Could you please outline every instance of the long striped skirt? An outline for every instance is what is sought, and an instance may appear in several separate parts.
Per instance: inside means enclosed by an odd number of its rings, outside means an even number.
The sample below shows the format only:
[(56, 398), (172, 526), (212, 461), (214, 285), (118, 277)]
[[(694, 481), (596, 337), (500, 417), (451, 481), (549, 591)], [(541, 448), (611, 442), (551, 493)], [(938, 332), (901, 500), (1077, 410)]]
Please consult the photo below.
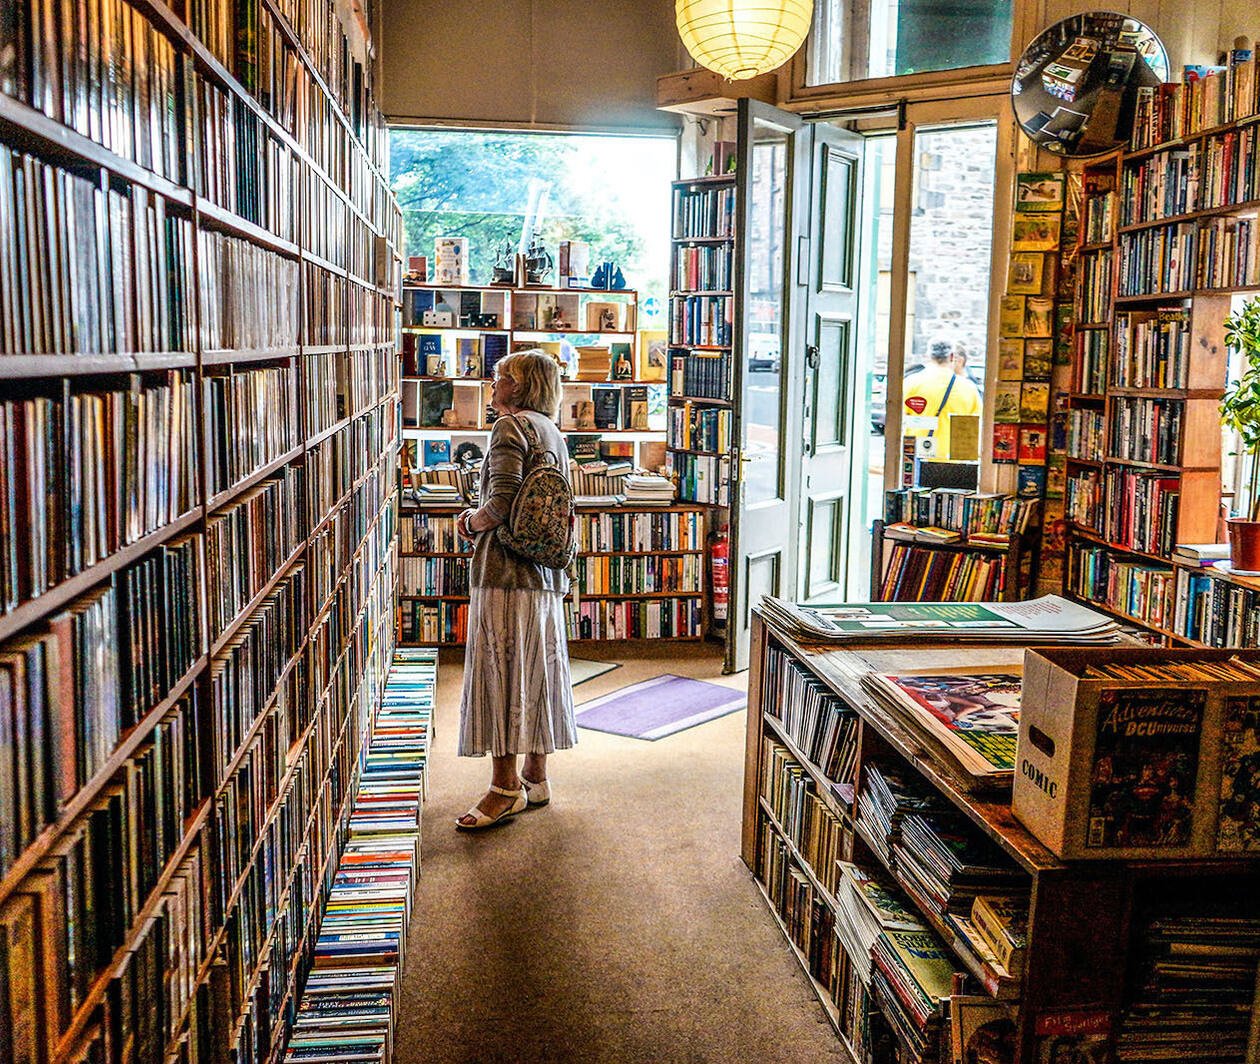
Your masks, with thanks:
[(458, 753), (462, 756), (502, 756), (528, 753), (547, 754), (574, 746), (577, 740), (562, 594), (537, 590), (473, 588), (470, 595)]

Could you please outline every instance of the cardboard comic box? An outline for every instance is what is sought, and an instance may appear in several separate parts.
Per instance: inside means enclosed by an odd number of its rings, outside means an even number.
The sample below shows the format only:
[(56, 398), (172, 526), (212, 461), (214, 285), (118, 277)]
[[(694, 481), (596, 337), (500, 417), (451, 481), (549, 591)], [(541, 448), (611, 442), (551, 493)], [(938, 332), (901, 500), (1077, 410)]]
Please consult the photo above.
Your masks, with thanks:
[(1026, 653), (1013, 797), (1013, 814), (1046, 846), (1062, 859), (1147, 859), (1228, 856), (1260, 852), (1260, 682), (1223, 681), (1203, 674), (1177, 682), (1087, 677), (1089, 666), (1224, 662), (1236, 656), (1250, 663), (1260, 663), (1260, 651), (1138, 648), (1040, 648)]

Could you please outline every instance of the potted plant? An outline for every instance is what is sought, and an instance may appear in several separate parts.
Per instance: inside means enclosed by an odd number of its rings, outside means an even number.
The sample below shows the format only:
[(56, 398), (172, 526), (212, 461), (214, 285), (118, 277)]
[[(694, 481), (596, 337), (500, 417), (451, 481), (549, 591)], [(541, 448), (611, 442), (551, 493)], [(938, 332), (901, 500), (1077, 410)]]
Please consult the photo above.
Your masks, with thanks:
[(1260, 570), (1260, 297), (1247, 301), (1239, 311), (1230, 315), (1225, 322), (1225, 342), (1230, 351), (1240, 354), (1246, 362), (1238, 380), (1229, 384), (1220, 403), (1223, 425), (1239, 433), (1240, 453), (1249, 460), (1246, 508), (1228, 519), (1232, 569), (1253, 572)]

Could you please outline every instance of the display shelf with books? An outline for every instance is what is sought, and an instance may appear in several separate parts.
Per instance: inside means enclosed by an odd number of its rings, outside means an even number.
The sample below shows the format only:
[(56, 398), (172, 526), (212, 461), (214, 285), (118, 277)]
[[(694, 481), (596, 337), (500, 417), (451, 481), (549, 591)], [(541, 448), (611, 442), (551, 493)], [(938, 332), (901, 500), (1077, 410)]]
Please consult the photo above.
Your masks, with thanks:
[(1041, 500), (997, 493), (982, 493), (961, 489), (898, 489), (886, 490), (884, 520), (873, 523), (872, 594), (876, 601), (1016, 601), (1027, 597), (1036, 584), (1037, 543), (1040, 535)]
[[(1170, 947), (1187, 949), (1198, 898), (1218, 897), (1237, 922), (1204, 924), (1205, 958), (1224, 957), (1227, 941), (1249, 951), (1260, 920), (1255, 901), (1260, 872), (1252, 845), (1208, 856), (1063, 861), (1013, 814), (1010, 786), (1017, 760), (1015, 735), (1007, 736), (1007, 784), (979, 786), (954, 765), (942, 742), (931, 740), (875, 694), (872, 678), (913, 685), (922, 693), (944, 692), (943, 682), (986, 681), (991, 696), (1020, 683), (1025, 651), (1015, 646), (960, 647), (945, 640), (887, 641), (841, 646), (805, 642), (755, 610), (740, 851), (851, 1060), (935, 1060), (948, 1058), (950, 1030), (965, 1030), (972, 1015), (1001, 1020), (1006, 1060), (1019, 1064), (1047, 1060), (1068, 1047), (1098, 1055), (1121, 1043), (1140, 1049), (1174, 1039), (1190, 1059), (1244, 1059), (1260, 1028), (1252, 959), (1226, 1011), (1207, 995), (1179, 999), (1183, 1008), (1166, 1010), (1172, 990), (1150, 973)], [(1188, 977), (1206, 984), (1227, 977), (1217, 959), (1204, 959)], [(1064, 651), (1062, 660), (1130, 656), (1141, 651)], [(1210, 1030), (1210, 1044), (1196, 1045), (1189, 1032)], [(1226, 738), (1228, 749), (1244, 748), (1245, 739)]]
[[(394, 633), (398, 378), (392, 313), (402, 221), (383, 177), (384, 128), (372, 104), (373, 72), (351, 58), (346, 27), (332, 4), (312, 4), (281, 32), (276, 8), (245, 10), (190, 8), (191, 27), (164, 4), (115, 4), (119, 32), (94, 38), (43, 0), (26, 8), (0, 86), (0, 254), (14, 269), (0, 312), (0, 686), (8, 694), (0, 809), (0, 1027), (21, 1059), (275, 1060), (288, 1040), (290, 1000), (308, 971), (311, 901), (340, 847), (339, 810), (357, 775), (357, 737), (378, 696)], [(32, 63), (51, 46), (59, 56), (95, 54), (100, 62)]]
[[(579, 506), (575, 534), (578, 549), (576, 594), (565, 602), (571, 641), (599, 641), (628, 638), (699, 638), (703, 633), (702, 603), (707, 582), (703, 508), (692, 505), (637, 507), (628, 501), (618, 506)], [(403, 509), (400, 527), (399, 642), (404, 645), (459, 645), (465, 641), (471, 544), (458, 535), (455, 525), (458, 508), (433, 506)]]

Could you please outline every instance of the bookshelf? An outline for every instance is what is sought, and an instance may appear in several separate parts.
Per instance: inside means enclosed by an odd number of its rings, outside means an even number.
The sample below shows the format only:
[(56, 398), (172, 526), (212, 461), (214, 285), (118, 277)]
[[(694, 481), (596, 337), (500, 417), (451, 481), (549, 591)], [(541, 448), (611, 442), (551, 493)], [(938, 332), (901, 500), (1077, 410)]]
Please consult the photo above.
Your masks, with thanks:
[(374, 103), (371, 43), (330, 4), (266, 0), (238, 9), (214, 3), (191, 8), (189, 24), (159, 0), (110, 4), (111, 32), (99, 34), (102, 6), (90, 3), (76, 26), (43, 1), (13, 8), (13, 43), (0, 72), (0, 257), (7, 280), (0, 301), (0, 745), (0, 1026), (16, 1059), (281, 1060), (308, 968), (355, 788), (365, 725), (378, 699), (393, 644), (397, 513), (398, 379), (394, 323), (401, 222), (384, 173), (386, 133)]
[[(1023, 663), (1023, 648), (917, 644), (840, 648), (801, 643), (754, 611), (741, 854), (851, 1061), (944, 1059), (949, 1053), (949, 1012), (976, 1003), (1013, 1026), (1009, 1059), (1015, 1064), (1052, 1059), (1055, 1045), (1070, 1046), (1091, 1059), (1109, 1059), (1120, 1039), (1141, 1039), (1144, 1021), (1140, 974), (1160, 920), (1194, 920), (1218, 901), (1228, 915), (1255, 918), (1260, 871), (1253, 856), (1197, 860), (1061, 862), (1013, 817), (1008, 792), (969, 791), (964, 781), (867, 695), (859, 680), (865, 673), (979, 667), (1000, 670)], [(899, 807), (890, 833), (871, 814), (874, 782), (881, 778), (929, 803), (995, 866), (1005, 890), (1026, 897), (1029, 908), (1022, 966), (1004, 967), (956, 907), (931, 901), (906, 840), (910, 806)], [(847, 924), (852, 907), (837, 858), (894, 884), (918, 922), (926, 925), (953, 974), (942, 986), (949, 1005), (917, 1034), (879, 983), (877, 960), (855, 954)], [(1260, 1012), (1253, 1001), (1250, 1011), (1249, 1053), (1260, 1044)]]
[[(1214, 578), (1185, 571), (1172, 557), (1176, 543), (1216, 542), (1221, 516), (1221, 440), (1219, 404), (1228, 371), (1223, 329), (1233, 293), (1250, 290), (1257, 281), (1248, 251), (1257, 197), (1250, 159), (1254, 152), (1255, 90), (1229, 73), (1175, 86), (1141, 100), (1130, 149), (1086, 166), (1083, 177), (1084, 214), (1079, 251), (1082, 266), (1076, 304), (1077, 335), (1068, 428), (1066, 589), (1068, 593), (1141, 627), (1153, 641), (1171, 644), (1244, 645), (1219, 641), (1244, 637), (1221, 618), (1196, 619), (1195, 609), (1213, 601)], [(1248, 588), (1237, 584), (1238, 592), (1215, 592), (1218, 613), (1226, 600), (1244, 601)]]
[[(565, 601), (569, 641), (578, 643), (630, 639), (662, 639), (695, 640), (703, 637), (705, 572), (704, 508), (686, 504), (637, 508), (628, 502), (620, 507), (579, 506), (577, 516), (577, 593)], [(466, 638), (469, 545), (456, 534), (456, 517), (462, 507), (405, 506), (401, 514), (399, 562), (399, 642), (403, 645), (462, 645)]]

